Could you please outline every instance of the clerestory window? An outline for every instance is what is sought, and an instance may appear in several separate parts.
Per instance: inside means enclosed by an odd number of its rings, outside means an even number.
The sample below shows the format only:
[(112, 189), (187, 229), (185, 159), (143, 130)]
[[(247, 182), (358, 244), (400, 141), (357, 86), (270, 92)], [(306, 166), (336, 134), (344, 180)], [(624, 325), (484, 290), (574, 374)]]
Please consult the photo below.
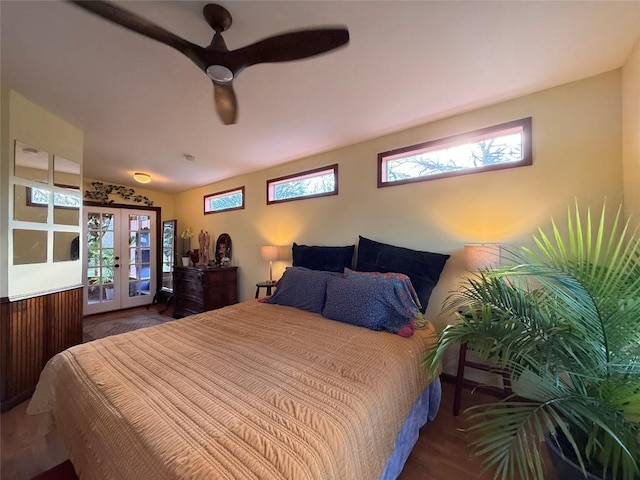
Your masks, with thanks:
[(279, 203), (288, 201), (325, 196), (334, 195), (338, 195), (338, 164), (327, 166), (273, 179), (267, 180), (267, 204)]
[(531, 117), (518, 120), (470, 132), (389, 151), (378, 154), (378, 187), (382, 187), (424, 181), (501, 169), (523, 166), (532, 164)]
[(245, 187), (243, 186), (237, 188), (210, 194), (204, 196), (204, 214), (208, 214), (240, 209), (244, 209), (245, 204), (244, 199)]

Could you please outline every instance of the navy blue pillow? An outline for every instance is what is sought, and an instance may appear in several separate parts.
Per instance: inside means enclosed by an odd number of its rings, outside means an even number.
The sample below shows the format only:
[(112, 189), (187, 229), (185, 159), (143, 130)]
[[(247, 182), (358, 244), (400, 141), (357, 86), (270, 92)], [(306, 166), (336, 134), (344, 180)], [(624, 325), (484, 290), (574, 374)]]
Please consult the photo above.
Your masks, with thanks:
[(293, 266), (298, 266), (308, 268), (308, 269), (342, 273), (345, 268), (351, 268), (352, 264), (355, 245), (341, 247), (327, 246), (315, 246), (299, 245), (293, 242), (292, 251)]
[(402, 273), (409, 277), (414, 287), (422, 305), (421, 312), (425, 313), (430, 296), (450, 255), (419, 251), (378, 242), (359, 236), (356, 270), (367, 272), (380, 272), (385, 273), (389, 272)]
[(329, 279), (327, 287), (325, 304), (321, 314), (328, 318), (342, 322), (367, 328), (373, 330), (384, 330), (406, 336), (413, 334), (415, 314), (417, 307), (412, 300), (413, 309), (406, 309), (393, 281), (383, 278), (357, 276), (339, 277)]
[(328, 280), (335, 277), (337, 274), (328, 272), (311, 270), (300, 267), (289, 267), (285, 271), (282, 277), (278, 282), (276, 291), (267, 301), (266, 303), (291, 306), (311, 311), (317, 313), (321, 313), (325, 303), (326, 290)]

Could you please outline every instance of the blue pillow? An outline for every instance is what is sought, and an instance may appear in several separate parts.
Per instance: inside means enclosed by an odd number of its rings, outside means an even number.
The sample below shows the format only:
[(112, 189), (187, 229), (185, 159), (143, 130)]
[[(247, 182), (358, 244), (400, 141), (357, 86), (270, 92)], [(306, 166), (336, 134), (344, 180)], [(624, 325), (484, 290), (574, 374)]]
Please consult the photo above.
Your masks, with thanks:
[(321, 315), (331, 319), (367, 328), (373, 330), (384, 330), (404, 336), (409, 336), (413, 334), (415, 327), (415, 320), (420, 314), (417, 306), (403, 284), (395, 279), (391, 280), (382, 277), (356, 276), (330, 278), (327, 284), (326, 300)]
[(421, 313), (425, 312), (431, 294), (450, 255), (420, 251), (399, 247), (378, 242), (359, 236), (356, 270), (367, 272), (392, 272), (405, 274), (409, 277), (416, 291), (421, 303)]
[(265, 303), (291, 306), (311, 311), (320, 314), (324, 306), (328, 279), (329, 280), (338, 274), (321, 271), (311, 270), (301, 267), (288, 267), (285, 271), (282, 277), (278, 282), (276, 291)]
[(315, 246), (299, 245), (293, 242), (292, 251), (293, 266), (297, 266), (304, 267), (309, 269), (342, 273), (345, 268), (351, 268), (352, 264), (355, 245), (341, 247), (329, 246)]

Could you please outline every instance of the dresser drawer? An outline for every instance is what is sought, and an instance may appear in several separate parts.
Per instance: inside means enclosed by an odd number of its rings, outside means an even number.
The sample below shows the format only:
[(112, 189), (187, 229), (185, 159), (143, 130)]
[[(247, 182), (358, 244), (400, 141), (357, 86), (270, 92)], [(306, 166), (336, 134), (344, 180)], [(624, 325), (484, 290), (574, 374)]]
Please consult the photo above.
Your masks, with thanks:
[(181, 282), (189, 282), (202, 283), (203, 272), (199, 269), (188, 267), (175, 267), (174, 272), (174, 280)]
[(189, 315), (237, 303), (237, 267), (203, 269), (192, 267), (175, 267), (174, 274), (174, 317), (178, 318)]
[(235, 284), (237, 280), (237, 274), (236, 269), (226, 268), (221, 268), (219, 269), (213, 269), (213, 270), (204, 272), (202, 282), (203, 285), (207, 286), (225, 284)]
[(180, 296), (183, 295), (196, 296), (203, 297), (203, 287), (202, 283), (197, 283), (190, 281), (174, 281), (174, 295), (177, 294)]

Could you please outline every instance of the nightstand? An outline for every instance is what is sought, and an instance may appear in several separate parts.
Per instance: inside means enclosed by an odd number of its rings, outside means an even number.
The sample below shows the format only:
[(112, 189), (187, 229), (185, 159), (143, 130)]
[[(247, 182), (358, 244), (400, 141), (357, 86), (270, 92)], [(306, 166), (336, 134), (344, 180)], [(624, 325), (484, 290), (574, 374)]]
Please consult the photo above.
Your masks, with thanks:
[[(454, 395), (453, 412), (453, 416), (458, 416), (461, 406), (462, 389), (466, 387), (494, 395), (500, 398), (505, 398), (512, 394), (511, 382), (509, 372), (487, 363), (472, 361), (467, 359), (468, 346), (466, 341), (460, 345)], [(502, 388), (482, 385), (480, 383), (469, 380), (465, 378), (465, 368), (470, 368), (502, 376)], [(466, 314), (460, 310), (458, 313), (469, 319), (471, 318), (469, 313)]]
[(268, 296), (272, 294), (272, 288), (276, 287), (276, 282), (274, 281), (266, 281), (264, 282), (260, 282), (256, 284), (256, 291), (255, 296), (256, 300), (259, 296), (259, 293), (261, 288), (266, 288), (266, 295)]
[[(460, 346), (454, 396), (453, 415), (458, 416), (461, 404), (462, 390), (464, 387), (475, 388), (479, 391), (495, 395), (500, 398), (505, 398), (512, 393), (510, 378), (508, 372), (491, 365), (473, 361), (467, 360), (467, 342), (460, 344)], [(465, 368), (470, 368), (496, 374), (502, 376), (503, 388), (480, 385), (479, 383), (468, 380), (464, 377)]]

